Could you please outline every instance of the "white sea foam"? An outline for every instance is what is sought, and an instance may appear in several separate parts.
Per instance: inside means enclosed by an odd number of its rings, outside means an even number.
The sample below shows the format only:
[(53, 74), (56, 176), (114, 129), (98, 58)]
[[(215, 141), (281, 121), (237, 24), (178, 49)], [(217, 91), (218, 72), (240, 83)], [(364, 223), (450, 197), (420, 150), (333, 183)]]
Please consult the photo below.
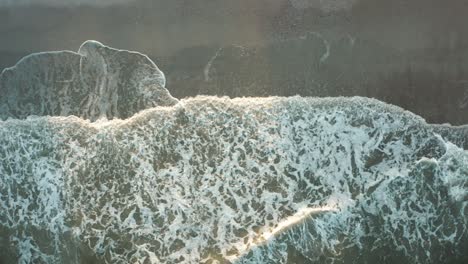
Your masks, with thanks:
[(252, 98), (234, 99), (206, 97), (183, 100), (174, 106), (148, 109), (128, 119), (103, 120), (92, 122), (75, 117), (35, 117), (0, 121), (0, 231), (7, 241), (0, 240), (0, 258), (14, 259), (21, 262), (78, 263), (86, 256), (93, 256), (98, 262), (119, 263), (225, 263), (284, 263), (300, 256), (309, 261), (329, 261), (351, 257), (362, 261), (376, 254), (388, 257), (399, 256), (414, 263), (436, 263), (442, 258), (462, 256), (467, 237), (468, 152), (433, 133), (433, 128), (416, 115), (371, 99), (357, 98)]

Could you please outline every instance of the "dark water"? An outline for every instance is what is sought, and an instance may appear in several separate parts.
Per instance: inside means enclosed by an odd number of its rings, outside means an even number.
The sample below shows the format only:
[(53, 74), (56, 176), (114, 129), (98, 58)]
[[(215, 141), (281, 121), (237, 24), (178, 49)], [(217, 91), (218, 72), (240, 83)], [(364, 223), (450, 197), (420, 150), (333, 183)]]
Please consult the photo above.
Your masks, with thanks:
[(52, 50), (75, 50), (86, 39), (96, 39), (114, 47), (135, 50), (148, 54), (165, 73), (171, 94), (179, 99), (202, 94), (234, 97), (251, 96), (358, 96), (372, 97), (399, 106), (423, 117), (430, 123), (448, 123), (462, 125), (468, 123), (468, 34), (466, 27), (468, 8), (465, 0), (334, 0), (330, 1), (310, 0), (255, 0), (222, 1), (202, 0), (195, 1), (179, 0), (103, 0), (98, 2), (89, 0), (65, 1), (44, 0), (0, 2), (0, 69), (13, 66), (19, 59), (31, 53)]

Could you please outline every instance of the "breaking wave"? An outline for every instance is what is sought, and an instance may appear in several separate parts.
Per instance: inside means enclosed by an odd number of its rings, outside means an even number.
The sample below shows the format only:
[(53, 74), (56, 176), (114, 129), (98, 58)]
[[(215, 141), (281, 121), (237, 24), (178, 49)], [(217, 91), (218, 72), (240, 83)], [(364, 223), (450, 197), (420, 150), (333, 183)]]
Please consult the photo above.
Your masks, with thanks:
[[(153, 107), (150, 99), (147, 109), (136, 114), (97, 110), (93, 113), (82, 104), (70, 112), (37, 112), (43, 105), (66, 104), (61, 100), (32, 105), (31, 111), (13, 111), (12, 103), (23, 102), (22, 96), (8, 102), (9, 119), (0, 122), (0, 262), (39, 263), (374, 263), (379, 260), (388, 263), (450, 263), (466, 261), (468, 244), (468, 151), (464, 150), (467, 128), (429, 125), (421, 118), (400, 108), (367, 98), (229, 98), (198, 97)], [(104, 112), (114, 117), (129, 118), (91, 122)], [(90, 119), (71, 116), (25, 116), (44, 114), (65, 115), (71, 113)], [(140, 93), (126, 93), (126, 100), (135, 101)]]

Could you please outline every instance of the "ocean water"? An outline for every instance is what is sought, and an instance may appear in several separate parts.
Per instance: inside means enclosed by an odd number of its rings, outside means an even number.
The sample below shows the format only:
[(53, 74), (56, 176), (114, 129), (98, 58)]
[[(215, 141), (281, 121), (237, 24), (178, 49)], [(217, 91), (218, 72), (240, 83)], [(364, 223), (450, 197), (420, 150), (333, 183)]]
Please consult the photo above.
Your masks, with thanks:
[[(85, 52), (47, 53), (30, 56), (0, 75), (0, 113), (0, 224), (0, 263), (377, 263), (465, 263), (468, 259), (468, 157), (466, 128), (427, 124), (422, 118), (400, 108), (370, 98), (309, 98), (295, 97), (239, 98), (199, 97), (175, 100), (166, 89), (162, 72), (145, 55), (110, 48), (91, 41), (92, 59)], [(78, 95), (69, 92), (67, 97), (57, 96), (62, 91), (75, 91)], [(53, 55), (55, 61), (41, 67)], [(17, 93), (18, 86), (29, 92)], [(75, 59), (62, 59), (62, 53)], [(60, 81), (68, 77), (67, 85)]]

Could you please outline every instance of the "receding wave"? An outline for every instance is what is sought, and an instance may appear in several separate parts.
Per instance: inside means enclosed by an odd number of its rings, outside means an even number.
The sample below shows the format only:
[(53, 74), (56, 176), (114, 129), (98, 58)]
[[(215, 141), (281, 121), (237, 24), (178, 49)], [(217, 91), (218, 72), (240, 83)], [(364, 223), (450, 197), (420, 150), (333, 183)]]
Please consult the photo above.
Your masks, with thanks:
[(36, 53), (28, 56), (19, 61), (14, 67), (6, 69), (0, 74), (0, 119), (13, 118), (23, 119), (31, 115), (37, 115), (64, 116), (73, 115), (92, 120), (103, 118), (127, 118), (144, 109), (160, 105), (165, 106), (176, 104), (177, 100), (170, 95), (165, 86), (165, 76), (154, 63), (146, 56), (137, 52), (116, 49), (105, 46), (96, 41), (87, 41), (80, 46), (79, 52), (64, 51)]
[(77, 53), (66, 51), (35, 54), (22, 59), (15, 67), (5, 70), (0, 78), (0, 263), (376, 263), (468, 263), (468, 128), (426, 124), (423, 119), (400, 108), (367, 98), (308, 98), (296, 97), (240, 98), (196, 97), (179, 101), (173, 98), (165, 87), (164, 74), (143, 54), (110, 48), (94, 41), (86, 41)]

